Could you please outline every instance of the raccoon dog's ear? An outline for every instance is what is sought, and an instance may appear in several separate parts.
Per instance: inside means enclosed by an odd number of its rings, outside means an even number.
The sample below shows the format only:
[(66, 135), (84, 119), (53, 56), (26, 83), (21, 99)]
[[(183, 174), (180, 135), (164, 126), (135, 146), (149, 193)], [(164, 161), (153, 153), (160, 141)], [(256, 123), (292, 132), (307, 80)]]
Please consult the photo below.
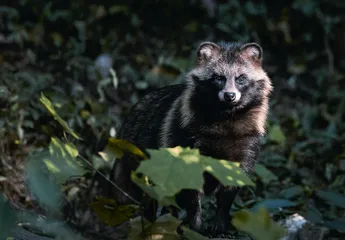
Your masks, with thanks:
[(202, 64), (208, 62), (217, 57), (218, 57), (220, 52), (219, 53), (220, 48), (217, 44), (210, 42), (204, 42), (200, 44), (197, 51), (197, 62), (198, 64)]
[(261, 62), (263, 57), (263, 53), (262, 49), (260, 45), (256, 43), (248, 43), (241, 46), (241, 54), (246, 58), (248, 58), (252, 60), (256, 61), (260, 63)]

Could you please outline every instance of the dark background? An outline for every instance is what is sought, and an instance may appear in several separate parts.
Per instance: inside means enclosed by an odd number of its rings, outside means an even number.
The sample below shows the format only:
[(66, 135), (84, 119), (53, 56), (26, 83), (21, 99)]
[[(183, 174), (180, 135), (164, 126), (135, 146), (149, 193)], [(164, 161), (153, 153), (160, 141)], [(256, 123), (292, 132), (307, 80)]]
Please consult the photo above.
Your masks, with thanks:
[[(194, 65), (195, 49), (201, 41), (256, 41), (264, 48), (264, 65), (274, 85), (266, 137), (263, 144), (260, 160), (276, 177), (274, 181), (265, 181), (265, 177), (258, 177), (255, 201), (243, 203), (247, 207), (260, 200), (282, 198), (291, 199), (298, 203), (297, 208), (285, 210), (284, 214), (298, 212), (307, 215), (311, 209), (324, 219), (332, 221), (337, 219), (344, 224), (331, 227), (336, 235), (340, 225), (344, 231), (345, 220), (344, 209), (335, 207), (334, 199), (326, 199), (315, 194), (315, 190), (326, 190), (344, 195), (345, 187), (345, 80), (344, 76), (345, 60), (345, 2), (333, 0), (256, 1), (244, 0), (211, 0), (87, 1), (44, 1), (9, 1), (0, 7), (0, 138), (0, 179), (0, 189), (18, 206), (30, 207), (31, 200), (25, 193), (23, 182), (23, 163), (26, 156), (35, 149), (47, 146), (50, 136), (61, 136), (61, 130), (38, 102), (41, 91), (55, 104), (61, 117), (67, 121), (70, 127), (80, 134), (85, 141), (77, 143), (79, 149), (95, 163), (97, 169), (102, 165), (96, 155), (102, 146), (102, 141), (118, 130), (123, 118), (135, 102), (151, 89), (183, 81), (183, 74)], [(95, 59), (104, 53), (109, 54), (118, 82), (116, 89), (95, 71)], [(314, 214), (309, 215), (310, 219), (319, 220)]]

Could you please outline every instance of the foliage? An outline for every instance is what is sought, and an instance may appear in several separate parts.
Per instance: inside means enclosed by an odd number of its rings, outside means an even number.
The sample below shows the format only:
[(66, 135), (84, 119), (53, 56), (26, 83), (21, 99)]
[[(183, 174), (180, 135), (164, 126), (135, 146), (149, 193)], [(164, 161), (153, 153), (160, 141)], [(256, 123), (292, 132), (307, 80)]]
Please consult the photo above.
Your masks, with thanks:
[(6, 219), (4, 217), (0, 218), (0, 235), (1, 239), (5, 239), (8, 237), (12, 235), (12, 231), (16, 225), (16, 219), (15, 212), (12, 208), (12, 207), (6, 198), (1, 194), (0, 197), (0, 216), (7, 216)]
[(102, 221), (108, 225), (113, 226), (115, 226), (124, 222), (132, 218), (138, 206), (123, 205), (119, 205), (112, 199), (108, 199), (104, 197), (98, 197), (94, 202), (90, 204), (90, 206), (96, 213), (101, 220)]
[[(69, 188), (71, 179), (82, 179), (96, 171), (109, 172), (114, 159), (128, 148), (115, 143), (119, 150), (111, 151), (105, 147), (108, 138), (115, 139), (121, 123), (132, 105), (146, 93), (154, 88), (183, 81), (183, 75), (194, 63), (194, 50), (202, 39), (213, 40), (258, 41), (264, 49), (264, 65), (274, 84), (266, 135), (262, 143), (260, 163), (252, 177), (255, 187), (245, 187), (237, 199), (232, 212), (244, 209), (256, 210), (263, 205), (276, 221), (297, 212), (315, 224), (329, 228), (328, 238), (341, 236), (344, 232), (345, 209), (342, 202), (345, 192), (345, 106), (344, 77), (345, 63), (344, 14), (345, 6), (341, 1), (293, 0), (288, 2), (263, 0), (203, 1), (204, 5), (197, 1), (158, 1), (152, 2), (124, 1), (116, 2), (101, 1), (92, 3), (76, 0), (69, 3), (61, 1), (40, 1), (24, 0), (10, 2), (0, 8), (1, 24), (0, 45), (3, 50), (0, 54), (0, 190), (17, 206), (36, 209), (36, 201), (44, 205), (45, 210), (61, 201), (61, 189)], [(139, 178), (134, 173), (133, 178), (151, 197), (168, 196), (160, 199), (162, 204), (173, 204), (174, 200), (163, 184), (152, 186), (146, 177)], [(82, 155), (91, 160), (87, 163), (94, 170), (86, 169), (79, 161)], [(32, 195), (24, 197), (24, 165), (26, 174), (25, 183), (32, 191)], [(62, 172), (53, 174), (51, 164), (43, 159), (51, 161)], [(59, 150), (57, 155), (51, 155), (50, 149)], [(99, 225), (91, 223), (92, 229), (100, 229)], [(63, 119), (64, 125), (60, 124), (53, 119)], [(78, 189), (78, 195), (83, 188), (74, 186), (70, 189)], [(214, 209), (213, 201), (205, 208)], [(224, 169), (224, 165), (217, 162), (217, 168)], [(81, 201), (72, 206), (81, 206), (85, 198)], [(97, 157), (100, 150), (104, 159)], [(163, 150), (158, 154), (167, 154), (167, 150)], [(206, 165), (199, 164), (204, 172)], [(38, 99), (48, 104), (42, 105)], [(66, 186), (60, 184), (67, 180)]]
[(140, 149), (129, 142), (125, 140), (116, 139), (112, 138), (109, 138), (107, 144), (105, 148), (102, 152), (99, 152), (103, 159), (108, 160), (112, 160), (116, 158), (121, 158), (125, 152), (129, 152), (140, 157), (143, 159), (149, 158)]
[(252, 213), (247, 211), (241, 211), (234, 214), (232, 221), (233, 225), (240, 230), (248, 232), (258, 240), (268, 240), (279, 239), (285, 235), (284, 228), (275, 223), (271, 220), (268, 212), (264, 208), (260, 208), (256, 213)]

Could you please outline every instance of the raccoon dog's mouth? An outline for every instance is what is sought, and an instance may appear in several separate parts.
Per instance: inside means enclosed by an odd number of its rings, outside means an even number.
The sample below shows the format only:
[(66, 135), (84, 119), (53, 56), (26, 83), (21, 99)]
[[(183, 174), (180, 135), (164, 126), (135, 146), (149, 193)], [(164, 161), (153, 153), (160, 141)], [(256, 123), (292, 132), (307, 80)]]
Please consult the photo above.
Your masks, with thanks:
[(238, 110), (236, 109), (241, 109), (241, 103), (239, 102), (234, 103), (226, 102), (221, 102), (220, 105), (221, 110), (224, 111), (228, 111), (232, 112)]

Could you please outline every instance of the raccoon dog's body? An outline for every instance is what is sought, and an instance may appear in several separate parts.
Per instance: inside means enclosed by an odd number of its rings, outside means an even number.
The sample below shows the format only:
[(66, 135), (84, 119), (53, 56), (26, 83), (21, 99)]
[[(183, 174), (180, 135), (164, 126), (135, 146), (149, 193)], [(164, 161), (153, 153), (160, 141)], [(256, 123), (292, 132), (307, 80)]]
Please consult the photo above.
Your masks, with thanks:
[[(265, 124), (267, 115), (269, 95), (272, 90), (271, 81), (261, 66), (262, 56), (262, 50), (260, 46), (254, 43), (241, 44), (235, 43), (216, 43), (206, 42), (200, 45), (198, 50), (196, 67), (187, 74), (185, 84), (169, 86), (150, 93), (134, 106), (124, 123), (119, 137), (125, 139), (143, 148), (173, 147), (177, 146), (198, 148), (203, 155), (240, 162), (240, 166), (247, 172), (251, 170), (258, 156), (260, 138), (265, 132)], [(205, 174), (204, 194), (216, 193), (218, 213), (212, 235), (227, 233), (230, 218), (229, 211), (238, 189), (233, 187), (225, 187), (220, 185), (218, 181), (209, 174)], [(193, 229), (202, 232), (200, 200), (203, 194), (193, 190), (183, 190), (177, 197), (177, 203), (188, 212), (184, 222)], [(140, 198), (140, 191), (131, 181), (129, 175), (131, 170), (135, 169), (138, 165), (128, 160), (118, 160), (114, 168), (114, 180), (121, 188), (134, 197)], [(116, 193), (117, 199), (120, 203), (125, 203), (130, 200), (121, 193)]]

